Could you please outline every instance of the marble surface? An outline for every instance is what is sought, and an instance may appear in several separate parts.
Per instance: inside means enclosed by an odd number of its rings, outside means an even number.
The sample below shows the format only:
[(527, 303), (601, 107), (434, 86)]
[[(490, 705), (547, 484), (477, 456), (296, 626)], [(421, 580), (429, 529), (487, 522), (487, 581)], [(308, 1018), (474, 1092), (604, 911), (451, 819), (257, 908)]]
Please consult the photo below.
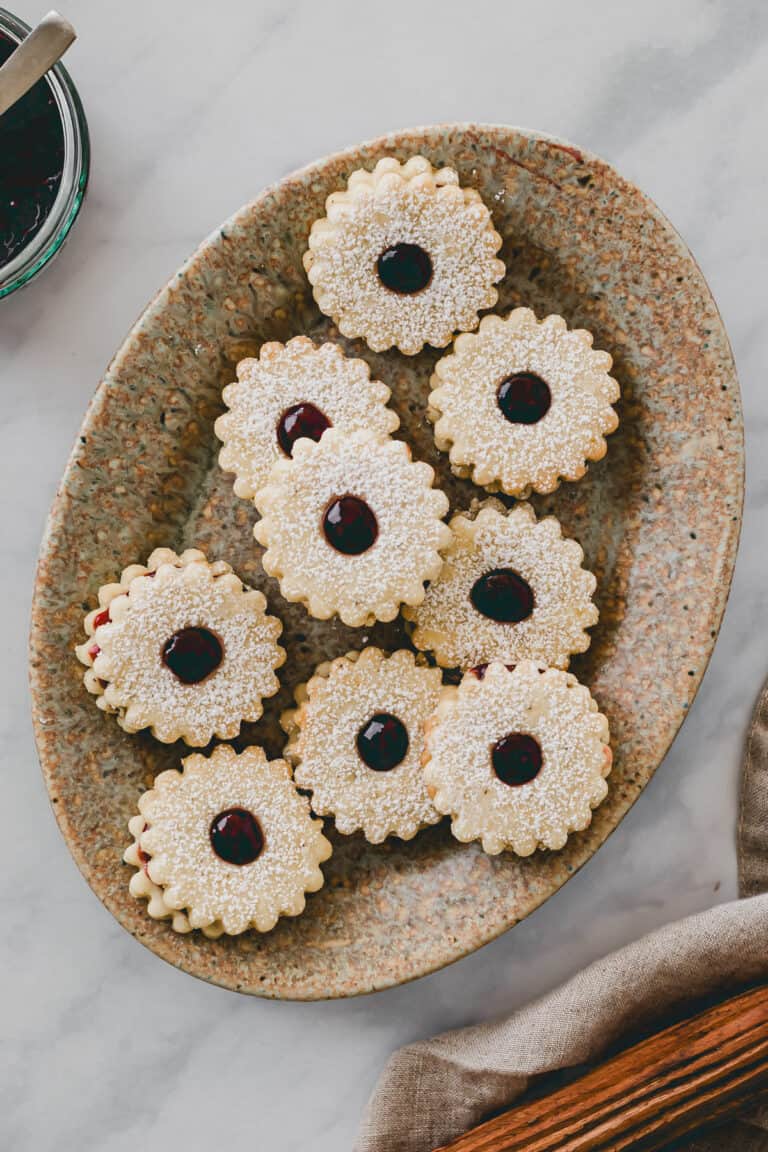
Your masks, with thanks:
[[(261, 3), (224, 0), (214, 11), (170, 0), (162, 5), (70, 0), (65, 9), (81, 36), (67, 59), (89, 114), (94, 154), (92, 185), (81, 221), (62, 256), (38, 283), (0, 305), (0, 372), (4, 670), (0, 724), (6, 813), (0, 951), (2, 986), (0, 1145), (21, 1152), (128, 1152), (183, 1147), (191, 1152), (251, 1138), (256, 1146), (324, 1152), (350, 1147), (361, 1107), (388, 1052), (407, 1040), (504, 1012), (550, 988), (586, 962), (657, 925), (733, 896), (736, 889), (734, 839), (740, 758), (748, 715), (768, 664), (763, 631), (768, 605), (763, 565), (768, 527), (768, 398), (761, 370), (768, 353), (763, 323), (768, 222), (763, 203), (768, 167), (762, 111), (768, 94), (768, 9), (751, 2), (590, 0), (589, 6), (554, 0), (546, 5), (475, 3)], [(70, 859), (48, 806), (32, 745), (25, 673), (30, 584), (44, 518), (86, 404), (109, 358), (146, 302), (202, 237), (265, 184), (318, 155), (394, 127), (459, 118), (515, 122), (556, 133), (603, 155), (647, 191), (678, 226), (707, 275), (731, 335), (744, 390), (749, 480), (742, 545), (725, 626), (699, 696), (670, 755), (623, 825), (587, 867), (530, 919), (479, 953), (416, 984), (355, 1001), (308, 1005), (252, 1001), (197, 982), (163, 964), (131, 939), (89, 893)], [(478, 30), (487, 19), (487, 50)]]

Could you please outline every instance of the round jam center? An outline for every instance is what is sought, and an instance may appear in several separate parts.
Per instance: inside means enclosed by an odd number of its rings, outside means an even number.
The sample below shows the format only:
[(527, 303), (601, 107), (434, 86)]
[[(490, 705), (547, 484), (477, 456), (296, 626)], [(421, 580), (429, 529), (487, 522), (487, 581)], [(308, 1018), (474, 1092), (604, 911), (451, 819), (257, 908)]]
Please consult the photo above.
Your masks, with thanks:
[(375, 542), (378, 536), (378, 525), (375, 514), (366, 502), (360, 498), (352, 495), (345, 495), (331, 500), (326, 509), (323, 519), (323, 530), (328, 543), (339, 552), (346, 555), (359, 555), (368, 550)]
[(389, 713), (376, 713), (360, 729), (357, 736), (357, 749), (360, 757), (367, 766), (375, 771), (388, 771), (400, 764), (408, 752), (409, 740), (407, 729), (397, 717)]
[(280, 448), (286, 456), (291, 456), (293, 447), (296, 441), (302, 438), (308, 438), (316, 442), (320, 440), (325, 430), (331, 427), (331, 422), (321, 410), (311, 403), (303, 402), (290, 407), (284, 411), (277, 425), (277, 437)]
[(210, 839), (214, 852), (225, 862), (236, 865), (247, 865), (257, 859), (264, 847), (264, 836), (259, 822), (249, 810), (235, 807), (219, 813), (212, 822), (210, 828)]
[(165, 664), (183, 684), (199, 683), (217, 669), (223, 658), (223, 647), (218, 637), (203, 627), (188, 627), (176, 632), (166, 643), (162, 652), (162, 659)]
[(528, 425), (535, 424), (545, 416), (551, 405), (551, 392), (546, 382), (535, 374), (527, 372), (511, 374), (503, 380), (497, 389), (497, 403), (505, 418), (512, 423)]
[(529, 734), (516, 732), (503, 737), (492, 746), (491, 753), (493, 768), (496, 775), (503, 783), (512, 786), (518, 786), (528, 783), (536, 777), (541, 769), (543, 760), (541, 748), (536, 739)]
[(478, 579), (473, 586), (470, 593), (471, 602), (478, 612), (490, 619), (502, 623), (517, 623), (529, 617), (533, 611), (535, 604), (533, 591), (528, 583), (513, 569), (501, 568), (492, 570)]
[(399, 243), (383, 251), (377, 260), (377, 270), (380, 281), (388, 289), (399, 294), (408, 295), (420, 292), (430, 284), (433, 272), (432, 262), (428, 253), (418, 245), (406, 243)]

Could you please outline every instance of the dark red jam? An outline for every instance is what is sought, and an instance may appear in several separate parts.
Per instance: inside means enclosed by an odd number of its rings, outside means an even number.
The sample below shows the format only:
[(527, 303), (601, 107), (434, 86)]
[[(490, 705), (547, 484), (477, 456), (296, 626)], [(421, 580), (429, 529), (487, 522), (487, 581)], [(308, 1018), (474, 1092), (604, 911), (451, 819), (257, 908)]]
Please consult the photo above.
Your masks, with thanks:
[(372, 547), (378, 536), (378, 525), (375, 514), (366, 502), (360, 498), (352, 495), (345, 495), (331, 500), (326, 509), (323, 519), (323, 530), (328, 543), (339, 552), (346, 555), (360, 555)]
[[(478, 680), (482, 681), (485, 677), (488, 667), (488, 663), (481, 663), (469, 669), (469, 672)], [(512, 664), (506, 664), (505, 666), (507, 670), (511, 672), (515, 670), (516, 665)]]
[(94, 617), (93, 624), (93, 630), (110, 621), (109, 607), (100, 612)]
[(256, 860), (263, 850), (264, 844), (264, 835), (258, 820), (250, 811), (242, 808), (230, 808), (218, 814), (211, 823), (209, 834), (214, 852), (225, 862), (236, 865), (247, 865)]
[[(39, 232), (50, 213), (61, 183), (64, 160), (64, 132), (55, 97), (47, 81), (43, 78), (0, 118), (0, 269), (8, 264)], [(16, 42), (0, 31), (0, 66), (4, 63), (16, 48)]]
[(543, 760), (541, 748), (537, 740), (529, 734), (514, 732), (500, 739), (492, 746), (491, 753), (493, 768), (496, 775), (503, 783), (512, 786), (524, 785), (534, 779), (541, 769)]
[(201, 682), (217, 669), (223, 658), (223, 648), (220, 640), (215, 634), (202, 627), (189, 627), (176, 632), (165, 644), (162, 653), (163, 662), (183, 684), (193, 684)]
[[(137, 839), (137, 845), (136, 843), (138, 859), (143, 870), (148, 877), (148, 865), (151, 858), (141, 847)], [(148, 826), (145, 822), (142, 833), (147, 830)]]
[(359, 730), (356, 741), (358, 753), (365, 764), (375, 771), (389, 771), (402, 762), (408, 752), (409, 740), (407, 729), (397, 717), (389, 713), (376, 713)]
[(101, 651), (100, 647), (95, 643), (88, 646), (87, 653), (93, 662)]
[(302, 438), (307, 438), (317, 442), (332, 423), (323, 412), (310, 402), (303, 402), (288, 408), (282, 415), (277, 426), (277, 437), (280, 448), (286, 456), (291, 456), (295, 442)]
[(511, 374), (503, 380), (497, 389), (497, 403), (505, 418), (512, 423), (528, 425), (535, 424), (545, 416), (551, 405), (551, 392), (546, 382), (535, 374), (527, 372)]
[(513, 569), (501, 568), (492, 570), (478, 579), (473, 586), (470, 593), (470, 601), (477, 611), (493, 621), (503, 623), (517, 623), (529, 617), (533, 611), (535, 604), (533, 591), (528, 583)]
[(377, 270), (380, 281), (388, 289), (402, 295), (416, 294), (428, 286), (432, 280), (433, 268), (429, 254), (418, 245), (406, 243), (399, 243), (383, 251), (377, 260)]

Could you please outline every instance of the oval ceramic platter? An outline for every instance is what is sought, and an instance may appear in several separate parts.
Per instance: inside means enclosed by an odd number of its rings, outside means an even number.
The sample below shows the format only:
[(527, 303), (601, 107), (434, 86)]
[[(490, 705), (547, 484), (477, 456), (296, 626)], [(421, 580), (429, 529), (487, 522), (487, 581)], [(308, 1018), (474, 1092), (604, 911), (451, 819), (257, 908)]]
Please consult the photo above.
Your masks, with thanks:
[[(491, 940), (535, 909), (593, 855), (647, 785), (685, 716), (713, 647), (726, 599), (738, 540), (743, 488), (742, 418), (737, 380), (727, 336), (707, 285), (683, 242), (653, 204), (602, 160), (553, 139), (505, 127), (462, 125), (403, 131), (320, 161), (268, 189), (211, 236), (152, 302), (116, 356), (90, 407), (54, 504), (42, 548), (33, 612), (31, 669), (36, 734), (43, 770), (63, 835), (91, 888), (127, 930), (165, 960), (198, 977), (247, 993), (301, 999), (347, 996), (396, 984), (437, 969)], [(146, 734), (129, 736), (94, 707), (72, 651), (99, 586), (160, 545), (202, 548), (212, 558), (227, 558), (244, 581), (263, 589), (285, 626), (282, 689), (267, 705), (263, 721), (244, 730), (241, 743), (261, 742), (274, 757), (284, 744), (276, 718), (317, 663), (373, 641), (390, 650), (407, 642), (401, 621), (365, 630), (310, 619), (301, 606), (286, 603), (263, 570), (251, 530), (256, 512), (232, 493), (232, 477), (219, 470), (213, 425), (238, 359), (256, 354), (262, 342), (306, 333), (319, 340), (339, 336), (313, 303), (301, 262), (310, 226), (352, 171), (390, 153), (402, 159), (416, 153), (455, 167), (492, 210), (507, 270), (496, 311), (522, 304), (593, 331), (596, 347), (610, 351), (622, 389), (621, 422), (605, 457), (583, 480), (534, 501), (539, 511), (554, 511), (584, 547), (587, 565), (597, 574), (600, 617), (589, 652), (572, 663), (610, 719), (615, 759), (609, 794), (587, 831), (572, 836), (561, 853), (492, 857), (452, 840), (446, 820), (407, 843), (391, 840), (379, 848), (335, 833), (325, 889), (309, 898), (304, 916), (281, 921), (273, 932), (210, 940), (197, 933), (177, 935), (128, 894), (129, 868), (120, 861), (139, 794), (160, 770), (179, 765), (184, 746), (162, 746)], [(454, 509), (482, 493), (452, 476), (424, 417), (428, 383), (438, 352), (372, 354), (362, 342), (341, 341), (387, 383), (415, 457), (432, 463)]]

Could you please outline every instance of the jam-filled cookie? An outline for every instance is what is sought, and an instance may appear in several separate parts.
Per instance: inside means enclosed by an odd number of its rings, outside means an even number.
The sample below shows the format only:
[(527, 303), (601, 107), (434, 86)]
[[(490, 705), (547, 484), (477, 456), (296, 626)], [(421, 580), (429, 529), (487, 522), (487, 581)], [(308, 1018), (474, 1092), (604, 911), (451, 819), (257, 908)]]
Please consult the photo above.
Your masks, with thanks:
[(374, 352), (394, 347), (409, 355), (418, 353), (425, 343), (444, 348), (455, 332), (475, 329), (479, 311), (494, 306), (499, 295), (493, 286), (504, 276), (505, 266), (496, 256), (502, 242), (492, 224), (490, 212), (474, 189), (460, 187), (457, 172), (448, 167), (434, 169), (426, 158), (417, 155), (401, 165), (395, 158), (380, 159), (373, 171), (357, 170), (350, 176), (346, 190), (334, 192), (326, 201), (327, 216), (313, 225), (304, 262), (318, 307), (334, 320), (343, 336), (364, 338)]
[(333, 816), (339, 831), (347, 835), (361, 830), (368, 841), (377, 845), (391, 835), (410, 840), (420, 829), (441, 819), (428, 795), (421, 765), (424, 743), (424, 724), (439, 702), (441, 672), (417, 664), (412, 651), (400, 650), (387, 657), (379, 648), (370, 647), (319, 666), (311, 680), (296, 690), (298, 709), (285, 713), (281, 721), (290, 738), (284, 754), (293, 764), (297, 786), (312, 791), (311, 807), (320, 815)]
[(612, 765), (608, 724), (588, 690), (571, 674), (525, 661), (510, 669), (497, 662), (467, 673), (458, 687), (444, 687), (438, 708), (426, 727), (425, 777), (437, 810), (452, 817), (452, 834), (463, 843), (479, 839), (485, 852), (495, 854), (507, 849), (526, 857), (538, 848), (561, 849), (570, 833), (588, 827), (594, 810), (607, 795), (606, 779)]
[(190, 549), (179, 555), (163, 547), (152, 552), (146, 566), (135, 564), (124, 569), (119, 582), (103, 586), (98, 593), (99, 606), (85, 617), (86, 642), (76, 648), (78, 658), (88, 667), (83, 680), (103, 711), (116, 714), (119, 725), (131, 733), (148, 727), (157, 739), (168, 744), (180, 738), (192, 746), (205, 746), (213, 736), (228, 739), (238, 734), (242, 721), (257, 721), (263, 712), (262, 700), (275, 694), (279, 686), (274, 670), (285, 661), (285, 651), (276, 643), (283, 627), (278, 619), (266, 614), (266, 600), (261, 592), (246, 588), (224, 561), (209, 562), (201, 551)]
[(196, 753), (183, 760), (184, 771), (169, 770), (160, 774), (139, 800), (139, 814), (128, 823), (133, 839), (123, 858), (139, 870), (131, 876), (130, 891), (134, 897), (148, 900), (148, 914), (155, 919), (169, 919), (178, 933), (200, 928), (207, 936), (236, 935), (253, 928), (261, 932), (271, 931), (280, 916), (296, 916), (305, 909), (305, 893), (319, 890), (325, 881), (319, 865), (331, 856), (331, 845), (322, 833), (322, 822), (311, 817), (308, 800), (297, 792), (284, 760), (268, 761), (261, 747), (249, 747), (238, 755), (230, 745), (218, 745), (209, 757)]
[(364, 360), (347, 358), (337, 345), (329, 342), (317, 347), (306, 336), (297, 336), (284, 344), (273, 342), (262, 345), (258, 358), (243, 359), (237, 366), (238, 381), (225, 387), (222, 398), (230, 410), (216, 420), (215, 433), (223, 443), (218, 462), (224, 470), (235, 474), (234, 490), (238, 496), (251, 499), (265, 482), (276, 459), (291, 456), (294, 442), (303, 437), (318, 441), (327, 428), (336, 427), (347, 431), (368, 430), (385, 436), (398, 428), (399, 418), (387, 405), (391, 390), (384, 384), (370, 378), (370, 369)]
[(561, 479), (576, 480), (586, 472), (587, 462), (601, 459), (606, 453), (605, 436), (617, 429), (618, 417), (612, 406), (619, 398), (619, 385), (609, 373), (613, 362), (609, 353), (592, 350), (592, 335), (585, 330), (568, 330), (565, 320), (554, 314), (539, 322), (531, 309), (516, 308), (504, 319), (495, 315), (484, 317), (476, 334), (458, 336), (451, 352), (436, 363), (428, 406), (438, 448), (449, 453), (452, 466), (458, 475), (470, 476), (479, 486), (517, 496), (554, 491)]
[(427, 463), (412, 461), (407, 444), (368, 433), (346, 433), (330, 428), (318, 443), (305, 439), (295, 442), (293, 457), (276, 461), (266, 486), (257, 493), (254, 501), (263, 518), (255, 525), (254, 534), (266, 550), (261, 561), (267, 573), (279, 580), (282, 594), (287, 600), (303, 602), (312, 616), (325, 620), (337, 613), (347, 625), (360, 626), (376, 620), (394, 620), (402, 603), (417, 605), (424, 598), (424, 583), (437, 577), (443, 562), (439, 550), (447, 547), (453, 535), (441, 518), (449, 511), (446, 494), (432, 487), (434, 471)]
[(597, 584), (594, 575), (582, 567), (583, 551), (575, 540), (564, 538), (557, 518), (549, 516), (537, 521), (532, 507), (522, 502), (507, 512), (497, 499), (484, 503), (475, 518), (460, 513), (449, 521), (453, 536), (439, 577), (430, 584), (420, 606), (403, 610), (413, 626), (412, 640), (417, 648), (432, 651), (440, 666), (467, 668), (497, 660), (507, 664), (529, 659), (557, 668), (567, 668), (571, 654), (586, 651), (591, 640), (585, 629), (597, 623), (598, 611), (592, 599)]

